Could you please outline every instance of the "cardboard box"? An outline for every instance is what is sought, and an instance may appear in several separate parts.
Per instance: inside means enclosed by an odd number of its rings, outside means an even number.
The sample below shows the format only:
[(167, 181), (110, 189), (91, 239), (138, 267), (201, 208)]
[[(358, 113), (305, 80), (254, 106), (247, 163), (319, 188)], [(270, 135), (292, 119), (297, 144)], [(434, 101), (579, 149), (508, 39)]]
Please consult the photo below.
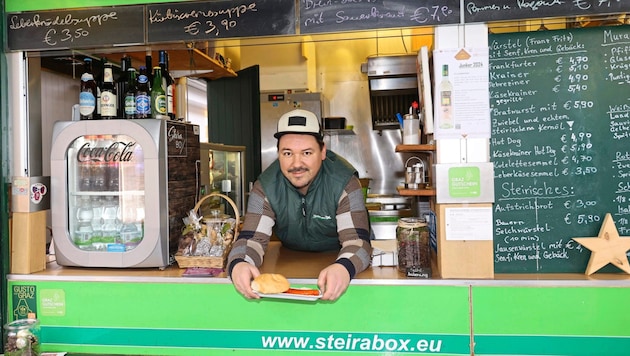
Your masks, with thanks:
[(10, 244), (11, 260), (11, 273), (18, 274), (28, 274), (45, 270), (46, 266), (46, 218), (47, 210), (29, 213), (14, 212), (12, 215)]
[(447, 209), (472, 209), (481, 208), (485, 212), (488, 208), (492, 209), (492, 204), (483, 203), (485, 204), (438, 204), (438, 221), (437, 226), (438, 230), (437, 243), (437, 263), (440, 276), (445, 279), (494, 279), (493, 239), (490, 233), (490, 238), (487, 237), (487, 231), (484, 232), (485, 237), (478, 238), (474, 227), (469, 229), (470, 239), (453, 239), (447, 235), (447, 223), (453, 224), (453, 221), (448, 222)]
[(374, 267), (393, 266), (397, 267), (398, 263), (397, 252), (397, 240), (393, 239), (387, 240), (372, 240), (371, 243), (374, 251), (372, 261), (372, 266)]

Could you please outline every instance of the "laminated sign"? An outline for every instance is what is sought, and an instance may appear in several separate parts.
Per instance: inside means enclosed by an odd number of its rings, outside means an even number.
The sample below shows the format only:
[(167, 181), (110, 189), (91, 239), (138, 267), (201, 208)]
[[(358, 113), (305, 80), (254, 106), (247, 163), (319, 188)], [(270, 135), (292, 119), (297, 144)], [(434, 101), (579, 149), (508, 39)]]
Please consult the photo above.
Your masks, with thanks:
[(460, 164), (436, 164), (436, 180), (440, 182), (447, 182), (436, 186), (436, 199), (438, 203), (489, 203), (494, 202), (494, 171), (492, 163), (464, 163)]

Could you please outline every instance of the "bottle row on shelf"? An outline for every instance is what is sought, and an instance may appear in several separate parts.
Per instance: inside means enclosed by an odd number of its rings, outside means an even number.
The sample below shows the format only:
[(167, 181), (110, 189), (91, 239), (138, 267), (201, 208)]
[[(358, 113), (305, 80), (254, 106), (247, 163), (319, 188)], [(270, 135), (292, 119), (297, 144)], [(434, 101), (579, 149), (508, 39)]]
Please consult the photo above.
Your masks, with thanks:
[(114, 77), (114, 65), (102, 57), (101, 62), (102, 71), (95, 75), (93, 59), (89, 57), (84, 58), (84, 70), (81, 76), (79, 100), (79, 118), (82, 120), (123, 118), (128, 119), (144, 119), (148, 118), (163, 119), (177, 119), (175, 91), (176, 82), (169, 72), (167, 51), (161, 50), (159, 54), (159, 62), (158, 66), (153, 66), (151, 54), (146, 56), (145, 65), (139, 66), (137, 70), (133, 67), (130, 56), (124, 56), (121, 61), (119, 77)]
[(73, 145), (76, 152), (76, 177), (75, 192), (107, 192), (130, 191), (144, 191), (144, 158), (142, 147), (124, 135), (86, 135), (77, 139)]
[(144, 190), (144, 169), (143, 162), (132, 164), (113, 162), (93, 162), (89, 161), (80, 163), (79, 170), (79, 174), (77, 178), (77, 191), (84, 192), (108, 192), (131, 191), (140, 191)]
[(97, 251), (123, 252), (135, 248), (144, 237), (144, 197), (140, 196), (127, 197), (103, 196), (91, 195), (93, 196), (75, 196), (74, 201), (75, 207), (70, 210), (76, 213), (70, 220), (71, 224), (70, 229), (73, 243), (82, 250)]

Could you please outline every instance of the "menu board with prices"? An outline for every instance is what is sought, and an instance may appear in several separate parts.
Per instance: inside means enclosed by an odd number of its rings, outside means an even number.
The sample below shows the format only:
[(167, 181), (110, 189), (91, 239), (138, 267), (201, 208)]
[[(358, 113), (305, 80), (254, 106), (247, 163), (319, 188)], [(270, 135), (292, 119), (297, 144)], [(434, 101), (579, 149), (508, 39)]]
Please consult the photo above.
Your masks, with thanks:
[(404, 27), (410, 27), (434, 25), (455, 24), (459, 22), (460, 18), (459, 0), (392, 0), (384, 1), (380, 0), (362, 1), (328, 0), (330, 1), (302, 0), (299, 4), (299, 26), (301, 34), (308, 34), (343, 31)]
[(589, 16), (601, 14), (622, 13), (627, 12), (630, 8), (630, 3), (627, 1), (615, 0), (575, 0), (571, 1), (555, 0), (540, 1), (538, 0), (465, 0), (462, 9), (466, 23), (478, 22), (501, 21), (517, 19), (538, 18), (570, 16)]
[[(630, 85), (630, 29), (626, 26), (490, 35), (490, 97), (492, 130), (490, 144), (495, 176), (495, 196), (494, 217), (495, 273), (545, 273), (584, 272), (591, 252), (574, 241), (573, 237), (597, 237), (606, 213), (611, 213), (621, 237), (630, 235), (630, 100), (628, 89)], [(616, 272), (617, 268), (609, 266), (601, 271)]]
[(162, 3), (147, 5), (147, 35), (149, 43), (157, 43), (169, 41), (196, 41), (213, 39), (294, 34), (296, 18), (294, 0), (254, 0), (252, 1), (216, 1), (169, 3)]
[(113, 6), (85, 9), (68, 9), (52, 11), (42, 11), (6, 14), (7, 45), (9, 50), (43, 50), (73, 48), (100, 47), (115, 44), (120, 46), (125, 45), (134, 45), (144, 43), (144, 6)]

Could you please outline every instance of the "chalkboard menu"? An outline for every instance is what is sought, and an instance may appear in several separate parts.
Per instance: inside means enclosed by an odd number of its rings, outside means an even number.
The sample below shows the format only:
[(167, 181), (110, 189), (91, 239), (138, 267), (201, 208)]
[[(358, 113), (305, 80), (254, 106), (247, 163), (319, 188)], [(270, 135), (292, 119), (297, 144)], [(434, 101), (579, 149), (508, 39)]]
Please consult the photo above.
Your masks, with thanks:
[(380, 0), (358, 1), (336, 0), (300, 0), (300, 34), (306, 34), (353, 30), (359, 30), (400, 27), (407, 27), (458, 23), (460, 15), (459, 0)]
[(153, 43), (173, 41), (193, 41), (223, 38), (295, 34), (295, 2), (291, 0), (241, 0), (239, 1), (215, 1), (170, 3), (151, 5), (147, 5), (148, 19), (147, 24), (148, 42)]
[(511, 20), (517, 19), (538, 18), (566, 16), (584, 16), (600, 14), (622, 13), (630, 11), (630, 2), (617, 0), (576, 0), (572, 1), (558, 0), (548, 0), (544, 1), (536, 0), (466, 0), (464, 3), (464, 17), (466, 23)]
[(106, 45), (125, 45), (142, 44), (144, 40), (144, 6), (119, 6), (117, 7), (104, 7), (81, 10), (69, 10), (30, 12), (7, 14), (7, 24), (8, 46), (9, 50), (40, 50), (91, 47), (96, 47)]
[[(630, 28), (625, 26), (569, 30), (528, 32), (513, 34), (490, 35), (490, 89), (492, 126), (491, 155), (495, 172), (494, 238), (495, 254), (495, 273), (527, 273), (584, 272), (591, 252), (573, 241), (573, 237), (597, 237), (605, 215), (611, 213), (621, 236), (630, 236)], [(620, 271), (609, 265), (603, 271)]]

